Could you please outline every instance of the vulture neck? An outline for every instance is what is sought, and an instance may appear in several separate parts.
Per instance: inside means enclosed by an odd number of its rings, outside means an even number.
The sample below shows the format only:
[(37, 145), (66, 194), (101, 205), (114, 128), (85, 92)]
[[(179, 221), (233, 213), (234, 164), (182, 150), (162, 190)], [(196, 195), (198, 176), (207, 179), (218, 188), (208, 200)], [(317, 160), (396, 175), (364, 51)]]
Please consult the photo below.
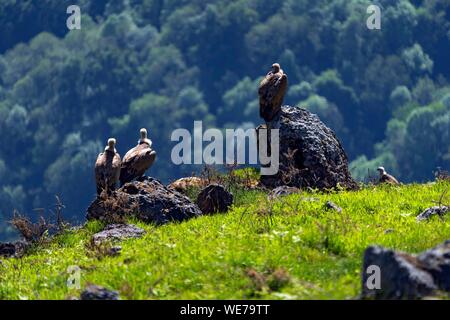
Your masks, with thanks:
[(149, 145), (150, 147), (152, 143), (150, 139), (146, 138), (145, 139), (141, 139), (138, 141), (138, 145), (145, 143)]
[(117, 153), (117, 150), (114, 148), (106, 147), (105, 150), (106, 151), (112, 152), (113, 153)]

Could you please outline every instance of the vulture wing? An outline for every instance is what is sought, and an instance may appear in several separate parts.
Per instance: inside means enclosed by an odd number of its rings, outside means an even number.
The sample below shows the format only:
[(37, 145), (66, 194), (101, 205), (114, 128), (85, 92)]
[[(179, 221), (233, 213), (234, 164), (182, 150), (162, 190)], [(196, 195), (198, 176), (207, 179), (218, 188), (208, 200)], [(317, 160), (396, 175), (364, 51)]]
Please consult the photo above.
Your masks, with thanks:
[(399, 184), (398, 180), (396, 178), (389, 174), (384, 174), (380, 179), (380, 183), (387, 183), (397, 185)]
[(288, 82), (287, 79), (287, 75), (281, 72), (276, 73), (269, 73), (266, 77), (262, 79), (258, 90), (260, 106), (260, 116), (267, 121), (271, 120), (281, 106), (283, 101), (284, 95), (286, 94)]
[(142, 143), (128, 151), (123, 160), (120, 173), (120, 181), (122, 185), (133, 180), (142, 176), (148, 168), (152, 165), (155, 160), (156, 156), (156, 152), (150, 148), (149, 144)]

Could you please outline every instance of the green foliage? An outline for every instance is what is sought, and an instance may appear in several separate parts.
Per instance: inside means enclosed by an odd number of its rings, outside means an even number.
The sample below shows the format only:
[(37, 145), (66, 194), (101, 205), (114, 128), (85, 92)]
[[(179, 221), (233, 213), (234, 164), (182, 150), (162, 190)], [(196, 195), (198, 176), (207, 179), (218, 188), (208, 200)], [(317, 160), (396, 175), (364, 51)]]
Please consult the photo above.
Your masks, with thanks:
[(416, 43), (413, 47), (405, 49), (402, 55), (406, 65), (410, 68), (413, 73), (420, 75), (424, 73), (431, 73), (433, 68), (433, 62), (428, 55), (424, 53), (422, 47)]
[(241, 123), (248, 122), (253, 122), (254, 124), (258, 121), (259, 111), (259, 104), (257, 96), (255, 92), (259, 82), (258, 80), (253, 81), (248, 77), (246, 77), (240, 81), (233, 87), (224, 94), (223, 98), (224, 106), (219, 111), (218, 116), (223, 123), (235, 123), (238, 118)]
[(309, 110), (314, 113), (318, 115), (322, 121), (337, 132), (341, 136), (345, 130), (342, 116), (340, 113), (338, 108), (334, 104), (329, 102), (326, 98), (318, 95), (312, 95), (306, 100), (298, 103), (301, 106), (305, 106)]
[(392, 92), (390, 96), (390, 101), (393, 107), (396, 108), (400, 107), (408, 103), (413, 99), (409, 90), (406, 86), (397, 86)]

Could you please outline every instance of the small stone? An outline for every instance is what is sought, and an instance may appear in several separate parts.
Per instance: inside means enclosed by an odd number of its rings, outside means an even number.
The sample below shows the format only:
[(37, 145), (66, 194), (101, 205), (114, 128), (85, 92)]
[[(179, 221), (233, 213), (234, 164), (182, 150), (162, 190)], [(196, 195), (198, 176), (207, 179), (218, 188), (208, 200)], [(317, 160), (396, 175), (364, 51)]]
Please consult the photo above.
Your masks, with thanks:
[(270, 191), (268, 195), (268, 199), (271, 200), (275, 199), (282, 196), (286, 196), (292, 194), (299, 193), (300, 190), (298, 188), (286, 186), (279, 186)]
[(191, 188), (202, 188), (206, 186), (208, 184), (206, 179), (205, 179), (198, 177), (185, 177), (177, 180), (168, 185), (168, 189), (173, 189), (179, 192), (184, 193)]
[(83, 300), (119, 300), (119, 295), (117, 291), (115, 291), (109, 290), (103, 287), (95, 285), (88, 285), (80, 295), (80, 299)]
[(129, 238), (137, 238), (141, 237), (145, 234), (145, 230), (141, 229), (134, 225), (128, 224), (113, 224), (106, 226), (104, 230), (100, 232), (93, 235), (93, 239), (96, 244), (106, 241), (123, 240)]
[(109, 248), (108, 253), (109, 256), (116, 256), (120, 255), (121, 251), (122, 251), (122, 247), (120, 246), (111, 246), (113, 247)]
[(446, 213), (450, 211), (450, 207), (444, 206), (434, 206), (425, 210), (416, 217), (417, 222), (418, 221), (422, 221), (430, 219), (431, 217), (435, 215), (442, 216), (446, 214)]
[(325, 204), (325, 208), (328, 210), (332, 210), (337, 212), (340, 213), (342, 212), (342, 208), (338, 206), (334, 203), (331, 201), (327, 201)]
[(215, 184), (211, 184), (202, 190), (198, 196), (196, 202), (203, 214), (208, 214), (226, 212), (230, 208), (233, 203), (233, 197), (232, 193), (228, 192), (222, 185)]

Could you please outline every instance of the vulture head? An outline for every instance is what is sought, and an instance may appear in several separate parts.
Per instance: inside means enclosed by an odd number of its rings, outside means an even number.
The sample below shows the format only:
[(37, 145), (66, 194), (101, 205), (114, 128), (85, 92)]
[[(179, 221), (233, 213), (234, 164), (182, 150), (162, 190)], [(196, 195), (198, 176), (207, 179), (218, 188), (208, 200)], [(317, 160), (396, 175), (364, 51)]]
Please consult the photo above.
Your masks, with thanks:
[(152, 143), (150, 139), (148, 139), (147, 134), (147, 129), (145, 128), (141, 128), (140, 131), (140, 137), (141, 137), (139, 141), (138, 140), (138, 144), (147, 143), (150, 147), (152, 144)]
[(116, 153), (117, 153), (117, 150), (115, 149), (116, 143), (116, 139), (112, 138), (111, 138), (109, 139), (108, 140), (108, 144), (105, 149), (105, 151), (110, 151)]
[(274, 63), (272, 66), (272, 72), (274, 73), (278, 73), (281, 69), (280, 64), (278, 63)]
[(381, 175), (385, 174), (386, 172), (384, 167), (381, 166), (377, 168), (377, 170), (380, 174)]

